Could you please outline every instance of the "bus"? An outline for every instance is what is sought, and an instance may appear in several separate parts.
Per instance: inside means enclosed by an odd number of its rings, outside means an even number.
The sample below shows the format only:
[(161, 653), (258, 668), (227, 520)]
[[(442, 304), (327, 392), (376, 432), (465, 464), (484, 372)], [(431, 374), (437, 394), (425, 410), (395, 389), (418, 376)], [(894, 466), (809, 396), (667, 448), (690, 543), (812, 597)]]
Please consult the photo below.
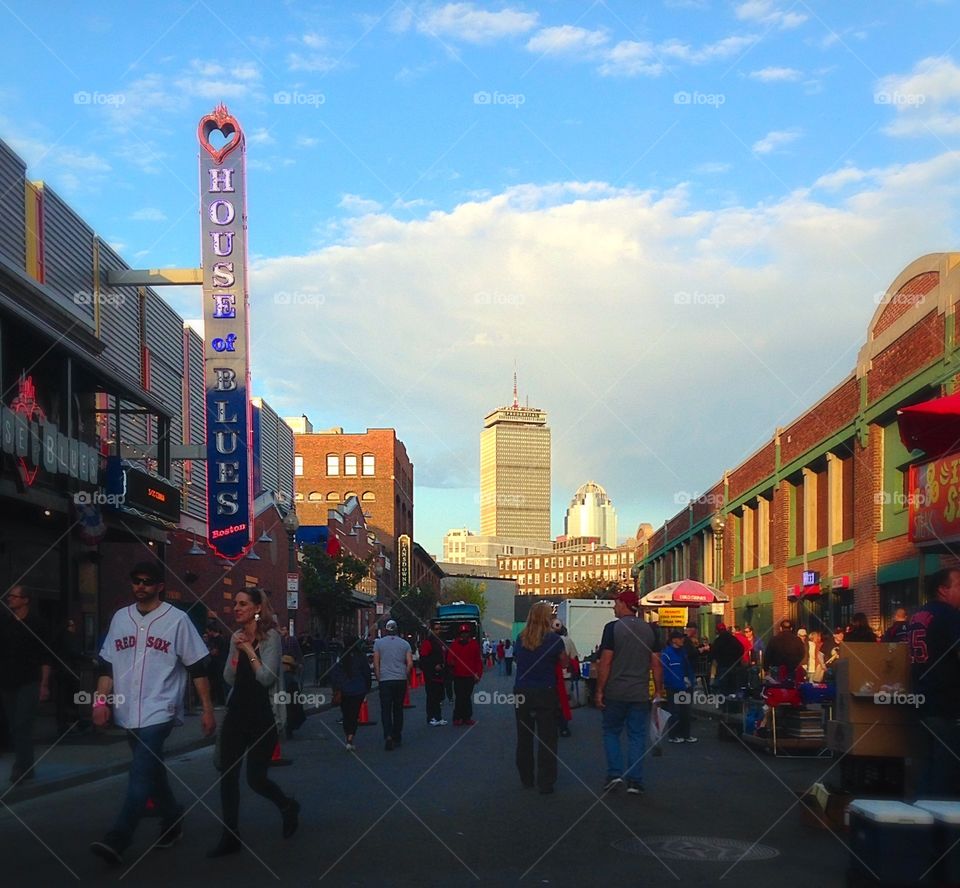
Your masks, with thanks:
[(435, 622), (440, 624), (439, 636), (446, 644), (450, 644), (458, 637), (464, 626), (469, 626), (472, 636), (477, 639), (478, 643), (482, 642), (482, 628), (479, 605), (456, 602), (438, 606)]

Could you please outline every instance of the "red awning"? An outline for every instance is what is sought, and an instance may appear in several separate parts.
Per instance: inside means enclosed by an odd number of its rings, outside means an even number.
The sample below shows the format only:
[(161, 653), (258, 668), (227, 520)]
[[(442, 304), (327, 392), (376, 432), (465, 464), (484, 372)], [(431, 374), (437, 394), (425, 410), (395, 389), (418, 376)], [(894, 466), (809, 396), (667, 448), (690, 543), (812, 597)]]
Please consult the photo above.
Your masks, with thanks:
[(924, 451), (928, 456), (935, 457), (960, 449), (960, 393), (901, 408), (898, 412), (898, 423), (901, 440), (908, 450), (919, 449)]

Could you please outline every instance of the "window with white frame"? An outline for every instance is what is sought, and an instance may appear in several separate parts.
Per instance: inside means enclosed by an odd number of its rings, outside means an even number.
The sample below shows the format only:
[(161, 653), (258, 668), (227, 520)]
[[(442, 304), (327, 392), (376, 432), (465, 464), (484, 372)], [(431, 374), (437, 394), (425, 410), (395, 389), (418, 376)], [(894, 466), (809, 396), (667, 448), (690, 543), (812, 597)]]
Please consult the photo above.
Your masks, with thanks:
[(375, 454), (365, 453), (362, 457), (362, 474), (365, 476), (371, 476), (375, 475)]
[(304, 460), (302, 454), (295, 454), (295, 476), (302, 476), (304, 471)]
[(338, 476), (340, 473), (340, 467), (339, 454), (331, 453), (326, 456), (326, 474), (329, 476)]
[(346, 454), (344, 457), (344, 475), (349, 476), (353, 476), (357, 475), (358, 467), (357, 458), (357, 454)]

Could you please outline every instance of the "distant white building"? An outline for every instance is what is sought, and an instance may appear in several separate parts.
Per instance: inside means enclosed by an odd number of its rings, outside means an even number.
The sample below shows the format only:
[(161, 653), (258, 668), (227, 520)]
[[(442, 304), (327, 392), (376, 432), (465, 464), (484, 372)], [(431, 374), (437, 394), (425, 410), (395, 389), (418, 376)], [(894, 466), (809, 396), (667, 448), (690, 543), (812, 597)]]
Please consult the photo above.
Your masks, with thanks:
[(471, 565), (496, 569), (498, 555), (524, 555), (545, 553), (551, 551), (553, 543), (549, 540), (487, 536), (475, 534), (467, 528), (459, 528), (448, 531), (444, 538), (442, 562), (446, 563)]
[(592, 481), (588, 481), (577, 490), (567, 510), (565, 518), (565, 533), (566, 537), (599, 537), (601, 547), (617, 548), (617, 519), (615, 510), (603, 487)]

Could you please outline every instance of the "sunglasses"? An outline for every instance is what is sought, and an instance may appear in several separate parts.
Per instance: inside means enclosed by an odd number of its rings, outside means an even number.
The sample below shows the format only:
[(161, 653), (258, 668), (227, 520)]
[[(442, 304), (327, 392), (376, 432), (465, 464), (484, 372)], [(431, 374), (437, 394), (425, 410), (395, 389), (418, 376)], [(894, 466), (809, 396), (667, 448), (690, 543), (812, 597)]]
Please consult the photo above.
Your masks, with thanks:
[(130, 579), (133, 586), (141, 586), (148, 587), (155, 586), (158, 582), (149, 578), (139, 577), (135, 577)]

